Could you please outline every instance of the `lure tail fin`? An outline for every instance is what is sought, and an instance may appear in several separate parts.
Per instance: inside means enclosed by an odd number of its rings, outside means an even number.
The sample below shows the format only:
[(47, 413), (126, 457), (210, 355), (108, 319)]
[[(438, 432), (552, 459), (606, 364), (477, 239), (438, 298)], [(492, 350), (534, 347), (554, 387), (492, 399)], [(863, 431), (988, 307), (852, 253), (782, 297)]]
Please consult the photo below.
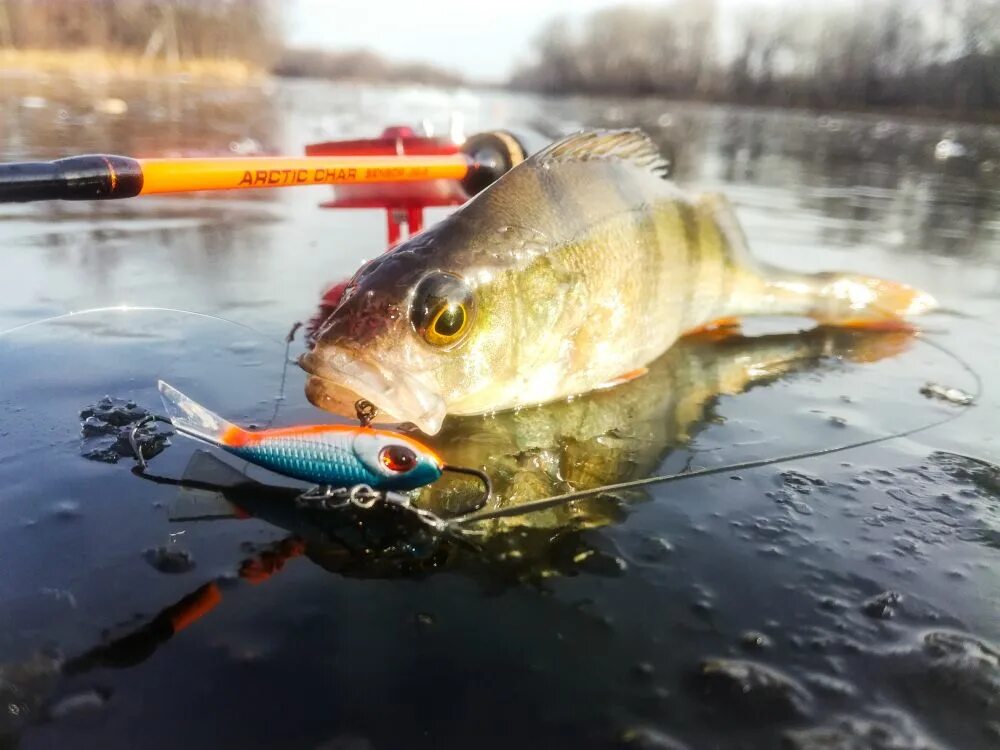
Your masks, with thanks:
[(246, 431), (222, 418), (189, 398), (165, 382), (159, 380), (158, 387), (167, 415), (173, 425), (178, 431), (191, 437), (214, 445), (232, 447), (238, 445), (242, 442), (240, 438), (245, 435)]

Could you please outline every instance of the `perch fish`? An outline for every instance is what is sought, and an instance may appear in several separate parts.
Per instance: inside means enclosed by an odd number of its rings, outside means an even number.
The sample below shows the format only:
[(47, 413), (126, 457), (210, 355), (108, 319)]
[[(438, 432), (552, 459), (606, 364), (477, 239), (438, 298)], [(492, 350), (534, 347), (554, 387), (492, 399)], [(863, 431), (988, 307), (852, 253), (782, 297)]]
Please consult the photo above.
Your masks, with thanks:
[(339, 304), (317, 333), (315, 346), (299, 360), (308, 373), (307, 396), (323, 408), (350, 415), (359, 397), (377, 406), (381, 422), (411, 422), (429, 435), (438, 432), (446, 415), (474, 415), (549, 402), (634, 379), (685, 334), (748, 315), (806, 316), (824, 325), (872, 328), (907, 328), (907, 319), (934, 307), (933, 297), (903, 284), (852, 273), (803, 274), (770, 267), (753, 259), (730, 204), (719, 195), (689, 196), (665, 178), (666, 164), (654, 144), (638, 130), (586, 132), (568, 137), (531, 156), (449, 217), (363, 266), (347, 285)]

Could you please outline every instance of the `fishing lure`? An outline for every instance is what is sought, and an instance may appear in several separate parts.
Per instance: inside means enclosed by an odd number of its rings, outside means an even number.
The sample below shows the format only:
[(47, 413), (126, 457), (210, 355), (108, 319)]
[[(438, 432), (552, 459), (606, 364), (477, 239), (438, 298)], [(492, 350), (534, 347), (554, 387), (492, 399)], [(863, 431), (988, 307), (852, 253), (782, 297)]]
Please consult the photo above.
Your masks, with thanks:
[[(439, 479), (445, 470), (474, 475), (484, 482), (488, 496), (491, 489), (486, 475), (476, 470), (448, 465), (431, 449), (408, 436), (367, 426), (331, 425), (312, 425), (252, 431), (244, 429), (226, 420), (194, 401), (163, 381), (159, 381), (158, 387), (169, 421), (179, 433), (220, 448), (244, 460), (283, 475), (317, 484), (320, 493), (338, 488), (366, 487), (378, 491), (404, 491), (416, 489)], [(141, 466), (146, 465), (140, 448), (133, 439), (133, 450)]]

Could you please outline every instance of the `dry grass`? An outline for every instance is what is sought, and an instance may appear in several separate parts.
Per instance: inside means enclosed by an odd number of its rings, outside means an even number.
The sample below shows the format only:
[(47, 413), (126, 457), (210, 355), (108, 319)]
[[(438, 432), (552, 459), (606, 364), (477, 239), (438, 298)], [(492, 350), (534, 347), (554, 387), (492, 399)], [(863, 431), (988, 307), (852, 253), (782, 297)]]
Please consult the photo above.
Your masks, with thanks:
[(17, 49), (0, 49), (0, 70), (14, 70), (68, 74), (91, 77), (143, 78), (181, 75), (187, 77), (206, 79), (217, 79), (233, 82), (248, 82), (267, 76), (266, 71), (242, 61), (229, 59), (198, 59), (171, 61), (160, 58), (147, 58), (137, 55), (109, 53), (99, 49), (61, 50)]

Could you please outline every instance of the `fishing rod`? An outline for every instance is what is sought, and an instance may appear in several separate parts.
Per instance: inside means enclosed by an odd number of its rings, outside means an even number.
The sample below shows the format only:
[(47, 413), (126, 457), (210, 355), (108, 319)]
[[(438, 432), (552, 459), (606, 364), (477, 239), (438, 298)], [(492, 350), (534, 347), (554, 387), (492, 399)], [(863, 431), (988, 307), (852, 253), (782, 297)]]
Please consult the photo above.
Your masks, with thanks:
[(135, 158), (127, 156), (99, 154), (75, 156), (49, 161), (0, 164), (0, 203), (54, 200), (105, 200), (131, 198), (144, 195), (216, 190), (235, 190), (318, 185), (351, 185), (424, 182), (436, 180), (458, 181), (467, 196), (475, 195), (525, 158), (526, 150), (518, 138), (505, 131), (492, 131), (471, 136), (451, 153), (380, 153), (350, 152), (321, 155), (197, 158)]

